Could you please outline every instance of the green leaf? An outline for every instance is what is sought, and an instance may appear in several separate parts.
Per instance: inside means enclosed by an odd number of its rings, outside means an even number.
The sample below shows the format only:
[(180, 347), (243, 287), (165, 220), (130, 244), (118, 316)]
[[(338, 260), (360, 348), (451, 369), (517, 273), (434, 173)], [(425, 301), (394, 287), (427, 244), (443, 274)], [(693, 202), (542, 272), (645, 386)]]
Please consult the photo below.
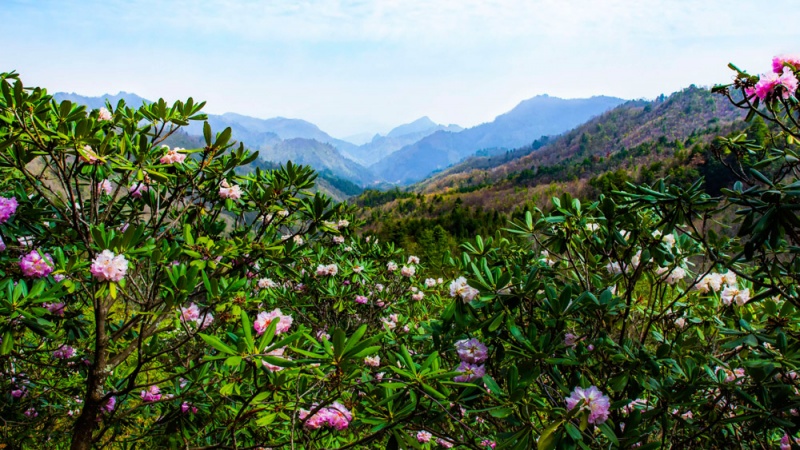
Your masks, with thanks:
[(226, 345), (218, 338), (214, 336), (208, 335), (203, 333), (199, 333), (199, 336), (209, 345), (219, 351), (230, 355), (234, 355), (236, 354), (235, 350), (230, 347)]

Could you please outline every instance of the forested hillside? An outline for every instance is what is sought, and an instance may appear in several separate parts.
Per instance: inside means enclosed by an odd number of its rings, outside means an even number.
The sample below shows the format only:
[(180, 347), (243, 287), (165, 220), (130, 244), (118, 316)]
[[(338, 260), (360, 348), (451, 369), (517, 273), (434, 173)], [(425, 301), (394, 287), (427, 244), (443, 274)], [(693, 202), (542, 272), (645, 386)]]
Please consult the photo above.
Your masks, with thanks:
[(674, 94), (651, 101), (633, 101), (625, 103), (560, 136), (540, 139), (528, 146), (496, 155), (471, 158), (406, 190), (398, 189), (382, 193), (367, 191), (354, 201), (367, 207), (362, 213), (370, 227), (386, 239), (414, 248), (415, 243), (429, 242), (428, 233), (437, 226), (443, 241), (455, 242), (475, 234), (489, 234), (510, 217), (516, 217), (527, 209), (546, 206), (552, 196), (567, 192), (582, 198), (595, 198), (599, 193), (623, 186), (626, 181), (648, 183), (665, 176), (677, 184), (691, 184), (701, 175), (712, 175), (706, 189), (711, 193), (719, 194), (719, 188), (733, 180), (711, 156), (708, 145), (715, 137), (751, 126), (756, 139), (764, 139), (763, 123), (745, 124), (738, 109), (723, 98), (712, 94), (709, 90), (693, 86)]

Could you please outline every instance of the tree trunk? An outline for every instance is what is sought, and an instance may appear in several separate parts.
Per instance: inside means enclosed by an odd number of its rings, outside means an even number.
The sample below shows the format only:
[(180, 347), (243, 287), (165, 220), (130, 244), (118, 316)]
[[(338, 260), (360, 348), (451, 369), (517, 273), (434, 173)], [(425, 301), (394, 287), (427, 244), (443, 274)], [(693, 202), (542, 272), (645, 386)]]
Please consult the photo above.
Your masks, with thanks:
[(108, 375), (106, 371), (107, 359), (106, 351), (107, 339), (105, 326), (106, 316), (106, 308), (102, 300), (97, 299), (94, 304), (95, 314), (95, 343), (94, 360), (90, 368), (86, 383), (86, 391), (82, 411), (74, 426), (71, 444), (71, 450), (88, 450), (92, 448), (93, 442), (93, 433), (97, 427), (98, 418), (102, 407), (100, 403), (104, 396), (103, 389), (104, 382)]

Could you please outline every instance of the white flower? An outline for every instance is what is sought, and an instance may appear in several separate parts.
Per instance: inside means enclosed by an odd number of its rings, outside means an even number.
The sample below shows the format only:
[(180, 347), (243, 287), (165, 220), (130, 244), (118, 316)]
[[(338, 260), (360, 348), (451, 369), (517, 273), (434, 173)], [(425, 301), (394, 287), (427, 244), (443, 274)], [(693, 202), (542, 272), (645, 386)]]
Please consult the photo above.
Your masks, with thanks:
[(344, 228), (348, 227), (350, 223), (349, 222), (348, 220), (342, 219), (343, 220), (339, 220), (338, 225), (339, 228)]
[(282, 210), (278, 212), (279, 215), (283, 217), (287, 217), (290, 214), (289, 211), (285, 210)]
[(735, 287), (737, 284), (737, 278), (735, 273), (729, 270), (726, 273), (721, 275), (721, 278), (722, 282), (729, 286)]
[(463, 277), (459, 277), (450, 284), (450, 297), (461, 297), (464, 302), (470, 302), (479, 294), (478, 290), (468, 285), (466, 279)]
[(419, 264), (420, 260), (417, 256), (409, 256), (407, 263), (407, 264), (411, 265), (412, 264)]
[(112, 119), (112, 115), (109, 110), (102, 106), (99, 110), (98, 116), (98, 120), (103, 121), (108, 121)]
[(293, 241), (294, 241), (296, 245), (303, 245), (304, 241), (302, 237), (299, 235), (297, 235), (293, 237)]
[(364, 269), (364, 267), (360, 265), (356, 265), (358, 266), (354, 266), (353, 269), (352, 269), (354, 273), (361, 273)]
[(405, 276), (406, 277), (410, 277), (414, 276), (415, 272), (415, 267), (413, 266), (404, 266), (401, 270), (401, 275)]
[(364, 358), (364, 361), (365, 365), (372, 367), (379, 367), (380, 365), (380, 356), (369, 356)]
[(392, 272), (398, 269), (398, 265), (395, 262), (391, 261), (388, 263), (387, 264), (387, 270), (391, 271)]
[(268, 278), (263, 278), (258, 281), (258, 287), (262, 289), (273, 288), (277, 287), (279, 285), (272, 280)]
[(727, 306), (734, 302), (739, 306), (746, 304), (750, 299), (750, 294), (749, 289), (745, 289), (741, 290), (735, 287), (727, 286), (723, 291), (720, 296), (723, 303)]
[(345, 239), (343, 236), (338, 236), (338, 235), (333, 237), (333, 242), (337, 244), (341, 244), (344, 243)]
[(683, 329), (686, 325), (686, 320), (682, 317), (679, 318), (675, 320), (675, 324), (678, 328)]
[(671, 285), (675, 285), (679, 281), (686, 277), (686, 270), (680, 267), (675, 267), (665, 278), (666, 283)]

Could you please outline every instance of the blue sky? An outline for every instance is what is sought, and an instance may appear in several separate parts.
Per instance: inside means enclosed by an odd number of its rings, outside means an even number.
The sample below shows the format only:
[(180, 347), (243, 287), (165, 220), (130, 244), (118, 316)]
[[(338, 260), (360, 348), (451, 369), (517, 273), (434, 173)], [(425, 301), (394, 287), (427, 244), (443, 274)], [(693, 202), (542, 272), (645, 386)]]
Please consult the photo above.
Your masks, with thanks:
[(330, 0), (273, 1), (195, 0), (0, 0), (0, 71), (19, 70), (26, 84), (89, 95), (130, 91), (147, 98), (183, 99), (189, 96), (208, 101), (207, 113), (232, 111), (258, 117), (294, 117), (307, 119), (338, 138), (361, 132), (384, 132), (393, 126), (427, 115), (437, 122), (470, 126), (491, 120), (524, 99), (543, 93), (570, 98), (609, 94), (625, 98), (651, 98), (692, 84), (709, 85), (731, 79), (726, 63), (733, 62), (755, 73), (768, 70), (773, 55), (800, 52), (800, 29), (787, 19), (800, 17), (800, 3), (795, 0), (756, 1), (560, 0), (390, 0), (384, 1)]

